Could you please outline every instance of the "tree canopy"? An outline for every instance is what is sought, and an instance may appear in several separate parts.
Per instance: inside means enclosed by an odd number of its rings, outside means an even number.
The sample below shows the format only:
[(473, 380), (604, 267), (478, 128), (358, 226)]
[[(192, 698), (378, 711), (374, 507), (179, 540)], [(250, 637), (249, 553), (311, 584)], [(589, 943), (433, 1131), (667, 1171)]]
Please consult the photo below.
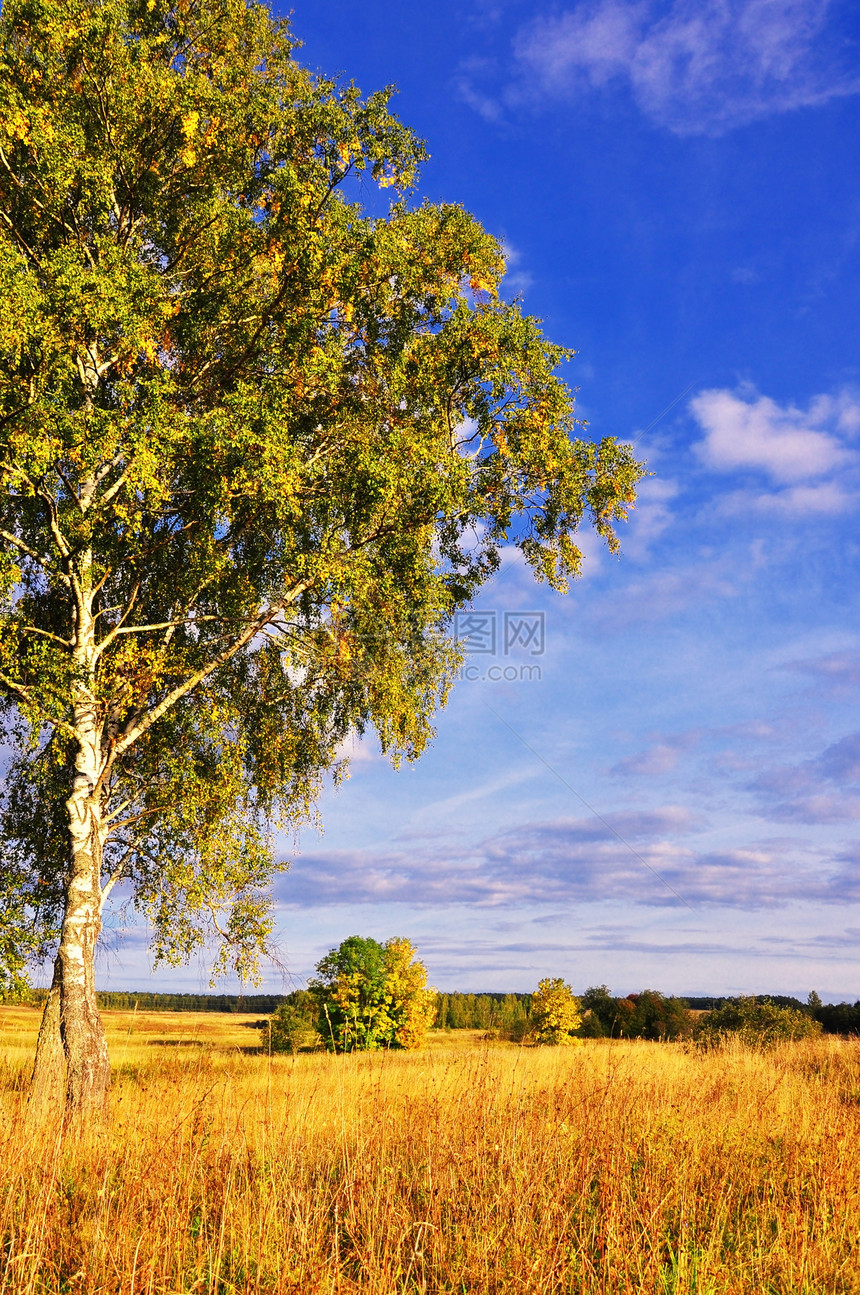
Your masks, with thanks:
[(692, 1023), (686, 1002), (675, 997), (667, 997), (657, 991), (649, 989), (617, 998), (611, 996), (607, 987), (603, 985), (589, 987), (582, 996), (580, 1001), (585, 1013), (582, 1032), (585, 1037), (616, 1037), (641, 1038), (655, 1040), (680, 1038), (690, 1034)]
[(536, 1040), (539, 1044), (560, 1045), (570, 1045), (576, 1042), (574, 1035), (581, 1025), (582, 1019), (579, 1003), (574, 995), (570, 985), (561, 978), (543, 978), (531, 998), (531, 1019)]
[[(585, 519), (616, 549), (615, 523), (626, 515), (642, 471), (627, 446), (577, 436), (571, 394), (555, 371), (566, 353), (498, 292), (505, 266), (500, 245), (462, 207), (409, 201), (426, 148), (390, 111), (390, 90), (362, 97), (355, 86), (312, 76), (296, 59), (290, 27), (246, 0), (9, 0), (0, 21), (0, 718), (14, 756), (1, 809), (3, 938), (18, 961), (59, 950), (41, 1050), (63, 1047), (70, 1102), (82, 1105), (106, 1086), (106, 1058), (95, 1006), (93, 960), (105, 900), (118, 884), (153, 924), (156, 958), (177, 961), (217, 934), (220, 965), (249, 975), (270, 931), (271, 824), (295, 826), (312, 817), (323, 774), (337, 768), (337, 745), (348, 732), (374, 729), (393, 759), (420, 755), (458, 659), (450, 620), (498, 567), (500, 546), (516, 542), (537, 576), (561, 590), (581, 566), (573, 533)], [(357, 176), (377, 187), (370, 211), (361, 202)]]

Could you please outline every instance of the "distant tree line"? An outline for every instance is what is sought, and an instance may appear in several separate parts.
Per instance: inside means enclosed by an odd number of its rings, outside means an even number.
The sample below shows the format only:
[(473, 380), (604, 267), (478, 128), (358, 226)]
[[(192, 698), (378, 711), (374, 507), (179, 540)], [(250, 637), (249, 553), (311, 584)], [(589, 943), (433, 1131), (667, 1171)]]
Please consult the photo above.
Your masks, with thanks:
[(807, 999), (807, 1009), (821, 1025), (825, 1034), (860, 1035), (860, 999), (853, 1004), (845, 1002), (838, 1004), (824, 1004), (814, 990)]
[[(618, 998), (612, 996), (605, 985), (589, 988), (577, 999), (581, 1019), (574, 1033), (579, 1037), (600, 1037), (666, 1039), (684, 1037), (691, 1032), (692, 1024), (686, 999), (669, 998), (652, 989)], [(498, 1033), (502, 1037), (518, 1041), (530, 1033), (533, 1027), (534, 994), (510, 993), (439, 993), (434, 1027), (440, 1029), (475, 1029)]]
[(474, 1029), (514, 1035), (527, 1029), (531, 1011), (532, 993), (482, 993), (455, 992), (437, 994), (435, 1015), (433, 1029)]
[[(589, 988), (578, 999), (583, 1020), (577, 1032), (580, 1037), (609, 1037), (654, 1039), (686, 1037), (692, 1030), (692, 1021), (687, 1012), (717, 1012), (745, 1001), (769, 1003), (784, 1009), (800, 1011), (820, 1023), (824, 1034), (860, 1036), (860, 1001), (826, 1005), (813, 990), (806, 1001), (786, 995), (760, 995), (747, 999), (725, 996), (667, 997), (653, 989), (614, 998), (605, 985)], [(527, 1036), (531, 1028), (533, 993), (497, 992), (438, 992), (436, 996), (432, 1028), (444, 1030), (475, 1029), (517, 1041)], [(271, 1015), (283, 1004), (292, 1005), (303, 1017), (310, 1013), (307, 991), (297, 990), (287, 994), (209, 994), (107, 991), (97, 994), (100, 1009), (178, 1012), (211, 1012)], [(44, 1002), (48, 990), (30, 990), (26, 1000), (36, 1005)]]
[[(137, 992), (131, 991), (105, 991), (97, 993), (99, 1010), (110, 1010), (160, 1012), (208, 1012), (248, 1014), (253, 1013), (273, 1013), (282, 1002), (288, 1001), (289, 995), (259, 994), (250, 995)], [(43, 1004), (49, 992), (45, 989), (30, 989), (24, 1001), (37, 1006)]]

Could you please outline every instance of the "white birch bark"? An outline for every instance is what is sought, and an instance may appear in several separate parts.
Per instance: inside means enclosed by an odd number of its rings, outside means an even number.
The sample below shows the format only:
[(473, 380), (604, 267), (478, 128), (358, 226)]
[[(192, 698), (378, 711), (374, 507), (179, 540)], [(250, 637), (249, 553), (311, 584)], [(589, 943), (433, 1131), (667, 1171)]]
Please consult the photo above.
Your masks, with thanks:
[[(66, 904), (52, 990), (44, 1014), (33, 1078), (33, 1095), (43, 1104), (64, 1099), (66, 1110), (72, 1115), (91, 1114), (106, 1104), (109, 1081), (109, 1057), (97, 1004), (94, 974), (95, 951), (101, 928), (101, 868), (104, 833), (100, 779), (103, 768), (102, 725), (94, 687), (97, 654), (89, 553), (84, 555), (78, 568), (76, 584), (76, 626), (73, 656), (75, 668), (73, 724), (77, 748), (71, 794), (66, 802), (70, 843)], [(58, 1069), (57, 1027), (61, 1038), (63, 1066)], [(65, 1093), (56, 1090), (64, 1084)]]

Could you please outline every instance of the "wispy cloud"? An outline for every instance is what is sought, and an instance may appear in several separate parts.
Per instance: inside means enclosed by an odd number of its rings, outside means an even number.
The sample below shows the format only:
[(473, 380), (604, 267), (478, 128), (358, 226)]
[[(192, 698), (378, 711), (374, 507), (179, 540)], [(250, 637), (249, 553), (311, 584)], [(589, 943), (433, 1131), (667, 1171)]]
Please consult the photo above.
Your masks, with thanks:
[(839, 34), (839, 6), (828, 0), (673, 0), (669, 5), (652, 0), (589, 0), (561, 13), (538, 17), (521, 30), (515, 41), (515, 54), (521, 66), (544, 95), (572, 96), (626, 82), (640, 111), (656, 123), (680, 135), (718, 134), (761, 117), (814, 104), (859, 91), (860, 81), (855, 70), (845, 67)]
[(724, 554), (713, 558), (702, 557), (697, 563), (689, 562), (674, 569), (646, 571), (642, 576), (627, 581), (623, 598), (604, 598), (589, 608), (587, 623), (592, 632), (603, 634), (623, 632), (635, 625), (653, 625), (683, 614), (692, 606), (698, 607), (719, 600), (735, 597), (749, 579), (753, 563), (743, 572)]
[(818, 850), (805, 841), (784, 838), (756, 840), (727, 849), (696, 852), (684, 839), (702, 827), (701, 818), (680, 805), (656, 810), (609, 815), (606, 823), (635, 847), (635, 853), (595, 819), (560, 819), (527, 823), (475, 842), (448, 843), (435, 838), (377, 849), (340, 850), (302, 857), (278, 884), (279, 903), (304, 907), (396, 903), (418, 909), (468, 906), (520, 911), (529, 906), (612, 903), (679, 908), (679, 895), (687, 905), (745, 909), (809, 899), (837, 903), (860, 882), (860, 870), (851, 853)]
[(454, 80), (454, 90), (463, 101), (487, 122), (496, 123), (502, 120), (505, 114), (504, 105), (491, 93), (486, 93), (480, 89), (481, 81), (494, 80), (499, 73), (492, 60), (476, 57), (464, 61), (461, 65), (458, 73)]
[(793, 671), (807, 675), (839, 689), (856, 687), (860, 682), (860, 649), (849, 649), (825, 654), (815, 657), (790, 661), (782, 664), (780, 669)]
[(631, 776), (659, 777), (673, 771), (682, 755), (688, 753), (700, 743), (704, 730), (696, 729), (662, 737), (644, 749), (624, 759), (614, 766), (611, 771), (613, 775)]
[(774, 821), (790, 821), (813, 825), (855, 821), (860, 819), (860, 732), (848, 735), (827, 747), (820, 755), (810, 760), (774, 766), (764, 771), (748, 785), (759, 797), (761, 812)]
[(710, 389), (701, 392), (690, 401), (689, 409), (704, 435), (694, 448), (702, 462), (717, 473), (755, 475), (768, 479), (770, 488), (746, 487), (727, 496), (723, 503), (724, 509), (790, 516), (840, 514), (856, 504), (860, 457), (854, 444), (860, 422), (860, 399), (850, 393), (816, 396), (805, 410), (792, 404), (782, 405), (745, 384), (736, 390)]
[(508, 240), (504, 238), (503, 243), (504, 256), (507, 268), (502, 284), (502, 290), (506, 297), (524, 295), (534, 283), (533, 276), (522, 264), (522, 256), (519, 250)]
[(624, 554), (642, 563), (648, 559), (651, 547), (672, 524), (673, 518), (671, 504), (680, 490), (675, 480), (651, 477), (645, 479), (639, 486), (635, 512), (632, 516), (630, 530), (624, 541)]

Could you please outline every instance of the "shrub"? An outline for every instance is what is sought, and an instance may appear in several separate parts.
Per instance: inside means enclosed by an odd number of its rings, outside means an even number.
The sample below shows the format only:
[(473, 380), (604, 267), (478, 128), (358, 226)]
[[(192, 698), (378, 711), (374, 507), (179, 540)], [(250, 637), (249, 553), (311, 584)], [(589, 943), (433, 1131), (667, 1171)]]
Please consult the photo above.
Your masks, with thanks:
[(759, 1001), (753, 997), (742, 997), (702, 1016), (695, 1029), (695, 1039), (704, 1046), (715, 1046), (730, 1037), (737, 1037), (749, 1046), (764, 1049), (785, 1041), (793, 1041), (821, 1034), (821, 1025), (801, 1009), (780, 1006), (768, 1000)]
[(321, 1045), (322, 1039), (312, 1019), (299, 1007), (291, 1003), (282, 1003), (265, 1025), (269, 1028), (264, 1036), (264, 1047), (274, 1053), (291, 1053), (315, 1049)]

